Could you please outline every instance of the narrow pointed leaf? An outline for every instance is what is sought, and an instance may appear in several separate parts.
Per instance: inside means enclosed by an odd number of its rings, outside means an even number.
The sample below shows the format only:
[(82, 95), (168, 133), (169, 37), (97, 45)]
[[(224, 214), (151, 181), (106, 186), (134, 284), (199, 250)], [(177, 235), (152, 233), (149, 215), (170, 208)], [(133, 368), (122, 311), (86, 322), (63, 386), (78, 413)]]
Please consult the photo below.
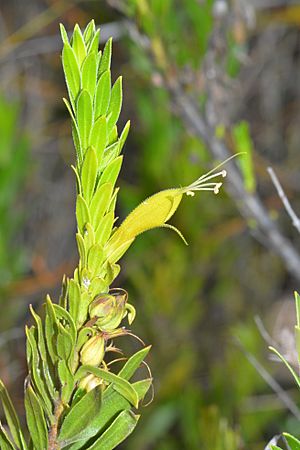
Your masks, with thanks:
[(99, 224), (106, 212), (108, 208), (112, 194), (113, 189), (111, 183), (103, 183), (97, 190), (92, 200), (90, 207), (90, 212), (92, 219), (92, 224), (95, 229), (97, 228)]
[(96, 229), (95, 236), (96, 241), (100, 244), (102, 245), (106, 244), (106, 243), (110, 237), (113, 228), (114, 220), (114, 213), (115, 212), (111, 211), (103, 217), (103, 218)]
[(77, 119), (77, 123), (79, 131), (80, 140), (84, 153), (89, 145), (89, 137), (93, 119), (92, 100), (90, 95), (87, 90), (82, 90), (78, 98), (77, 102), (76, 113)]
[(110, 114), (109, 118), (108, 119), (108, 130), (111, 130), (116, 123), (119, 117), (121, 111), (122, 103), (122, 77), (119, 77), (112, 88), (110, 102), (108, 110), (108, 114)]
[(106, 119), (104, 116), (100, 116), (95, 122), (92, 128), (90, 136), (90, 145), (95, 148), (99, 164), (100, 165), (103, 155), (104, 150), (106, 146), (107, 136), (107, 128)]
[(97, 54), (99, 46), (100, 36), (100, 29), (98, 29), (95, 33), (89, 45), (88, 50), (90, 53), (94, 53)]
[(96, 54), (94, 53), (89, 53), (84, 61), (83, 65), (82, 66), (82, 73), (81, 77), (82, 83), (82, 89), (84, 89), (88, 91), (92, 99), (93, 99), (95, 94), (96, 88), (97, 67), (96, 58)]
[(283, 435), (289, 446), (291, 450), (300, 450), (300, 441), (290, 434), (288, 433), (283, 433)]
[(104, 72), (110, 69), (111, 64), (112, 46), (112, 38), (110, 38), (106, 43), (103, 52), (99, 67), (98, 74), (99, 76)]
[(104, 171), (100, 179), (100, 183), (101, 185), (108, 182), (111, 183), (114, 188), (115, 184), (121, 169), (123, 158), (123, 156), (120, 156), (117, 158), (108, 165)]
[(98, 164), (97, 156), (95, 151), (93, 147), (89, 147), (86, 152), (81, 172), (81, 183), (85, 200), (89, 204), (93, 196), (96, 181)]
[(22, 449), (23, 449), (24, 438), (23, 437), (19, 420), (12, 402), (7, 390), (2, 381), (0, 379), (0, 397), (5, 416), (8, 425), (13, 439), (16, 444)]
[(85, 44), (89, 44), (89, 43), (93, 37), (94, 34), (96, 29), (95, 26), (95, 22), (93, 18), (88, 24), (85, 29), (83, 36), (84, 40), (87, 43)]
[(138, 396), (133, 386), (126, 380), (112, 373), (102, 369), (91, 366), (85, 365), (87, 366), (81, 366), (78, 370), (76, 374), (76, 379), (78, 380), (83, 377), (87, 373), (91, 373), (105, 381), (112, 383), (114, 389), (126, 398), (133, 406), (138, 407)]
[(62, 54), (62, 60), (64, 71), (67, 86), (72, 104), (74, 105), (76, 99), (80, 89), (81, 78), (79, 68), (75, 54), (69, 43), (65, 43)]
[(82, 63), (84, 60), (86, 56), (86, 48), (82, 34), (78, 24), (76, 24), (74, 28), (74, 32), (72, 38), (72, 47), (76, 56), (78, 63), (79, 67), (81, 67)]
[(69, 44), (69, 42), (68, 35), (64, 26), (61, 22), (60, 25), (60, 31), (62, 40), (64, 44)]
[(110, 71), (106, 70), (101, 76), (97, 84), (95, 100), (95, 118), (97, 118), (103, 115), (106, 115), (110, 102), (111, 94), (111, 76)]
[(98, 244), (94, 244), (90, 249), (88, 255), (88, 268), (90, 271), (93, 277), (98, 275), (100, 271), (101, 265), (103, 264), (104, 258), (104, 253), (103, 248), (102, 246)]
[(101, 406), (101, 387), (99, 385), (83, 396), (83, 398), (74, 406), (71, 405), (71, 409), (65, 418), (62, 424), (58, 439), (62, 446), (68, 445), (71, 443), (90, 436), (95, 432), (97, 432), (97, 427), (95, 427), (94, 420), (95, 416), (99, 414)]
[(47, 449), (48, 445), (48, 432), (44, 415), (42, 408), (38, 399), (31, 386), (29, 384), (25, 392), (25, 404), (27, 423), (33, 443), (36, 449)]
[(91, 221), (88, 205), (82, 195), (78, 195), (77, 197), (76, 206), (76, 215), (78, 227), (78, 228), (82, 234), (83, 233), (85, 228), (85, 225)]
[(100, 436), (92, 446), (88, 447), (88, 450), (113, 450), (121, 443), (131, 434), (135, 427), (137, 423), (140, 416), (134, 414), (130, 411), (122, 411), (116, 418), (106, 431)]

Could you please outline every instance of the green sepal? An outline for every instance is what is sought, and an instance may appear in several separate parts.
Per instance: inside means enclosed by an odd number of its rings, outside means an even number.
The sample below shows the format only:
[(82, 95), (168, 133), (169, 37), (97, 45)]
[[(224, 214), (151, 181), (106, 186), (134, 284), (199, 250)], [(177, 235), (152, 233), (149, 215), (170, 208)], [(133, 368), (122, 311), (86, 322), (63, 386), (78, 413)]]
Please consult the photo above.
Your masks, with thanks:
[(95, 104), (95, 119), (101, 116), (106, 115), (110, 103), (111, 93), (111, 74), (109, 70), (106, 70), (101, 76), (98, 81), (96, 89)]
[(108, 126), (108, 132), (110, 132), (116, 123), (119, 117), (121, 111), (122, 105), (122, 77), (120, 76), (114, 84), (111, 91), (111, 95), (110, 102), (108, 110), (108, 118), (107, 122)]
[(64, 45), (62, 53), (62, 61), (64, 70), (65, 78), (69, 94), (71, 102), (74, 108), (76, 98), (80, 89), (81, 79), (80, 72), (77, 60), (74, 52), (70, 44), (66, 42)]
[(101, 76), (102, 73), (108, 70), (110, 70), (111, 63), (112, 49), (112, 38), (109, 38), (105, 45), (101, 59), (98, 71), (98, 76)]
[(74, 28), (74, 31), (72, 37), (72, 47), (76, 56), (79, 67), (80, 68), (86, 56), (87, 51), (85, 43), (80, 29), (77, 23)]
[(62, 424), (58, 438), (61, 448), (62, 448), (76, 441), (88, 438), (97, 432), (97, 424), (95, 424), (95, 417), (99, 415), (101, 406), (102, 392), (101, 387), (97, 386), (86, 394), (73, 406), (71, 405), (70, 411), (69, 411)]
[(88, 91), (92, 99), (94, 98), (96, 87), (97, 69), (96, 54), (94, 53), (89, 53), (86, 57), (83, 63), (82, 68), (81, 78), (82, 88), (83, 89)]
[(114, 186), (118, 177), (122, 165), (123, 157), (124, 156), (119, 156), (106, 167), (100, 179), (100, 185), (101, 185), (108, 182), (112, 184), (112, 186)]
[(40, 402), (33, 390), (30, 384), (26, 387), (25, 396), (25, 406), (27, 423), (31, 438), (36, 449), (48, 449), (48, 432), (46, 423), (42, 407), (41, 408)]
[(100, 271), (101, 265), (103, 264), (104, 258), (104, 254), (103, 247), (99, 244), (95, 243), (90, 249), (88, 253), (88, 261), (87, 263), (88, 269), (91, 273), (92, 278), (98, 275)]
[(100, 185), (97, 190), (94, 196), (90, 205), (90, 213), (92, 220), (92, 225), (96, 230), (104, 216), (108, 208), (112, 194), (113, 188), (111, 183), (105, 183)]
[(283, 433), (283, 435), (287, 443), (290, 448), (290, 450), (300, 450), (300, 441), (290, 434), (288, 433)]
[(112, 387), (131, 403), (133, 406), (138, 407), (138, 396), (133, 386), (126, 380), (112, 373), (102, 369), (96, 367), (85, 365), (87, 366), (81, 366), (76, 373), (76, 380), (80, 380), (86, 373), (91, 373), (107, 382), (112, 383)]
[(0, 379), (0, 398), (1, 402), (4, 412), (7, 423), (12, 437), (17, 446), (22, 450), (27, 448), (21, 429), (20, 422), (12, 402), (7, 390), (1, 379)]
[(87, 450), (113, 450), (127, 438), (133, 431), (138, 421), (140, 416), (134, 414), (130, 411), (122, 411), (115, 419), (105, 432), (96, 440), (94, 444), (90, 446)]
[(81, 183), (83, 191), (84, 198), (87, 204), (89, 204), (93, 196), (96, 181), (98, 164), (97, 156), (94, 147), (89, 147), (86, 152), (81, 171)]
[(86, 201), (83, 197), (81, 194), (77, 195), (76, 206), (76, 216), (78, 228), (82, 235), (84, 233), (86, 224), (91, 222), (91, 219), (89, 209)]
[(107, 128), (106, 119), (104, 116), (100, 116), (95, 122), (91, 130), (90, 139), (90, 145), (95, 148), (98, 160), (99, 167), (101, 167), (101, 163), (103, 156), (104, 150), (106, 146), (107, 136)]
[(93, 117), (92, 100), (91, 96), (87, 90), (82, 90), (77, 99), (76, 112), (77, 123), (79, 131), (80, 140), (82, 148), (84, 154), (86, 150), (89, 145), (89, 138), (90, 132), (93, 122)]
[(126, 252), (131, 245), (135, 239), (135, 238), (129, 240), (124, 242), (117, 246), (113, 246), (113, 248), (110, 247), (109, 242), (108, 243), (107, 248), (106, 246), (105, 251), (107, 258), (111, 265), (112, 264), (116, 263)]
[(106, 244), (110, 236), (112, 231), (115, 218), (114, 217), (114, 212), (112, 211), (108, 213), (107, 213), (99, 223), (97, 229), (96, 227), (95, 236), (96, 242), (97, 242), (102, 245)]

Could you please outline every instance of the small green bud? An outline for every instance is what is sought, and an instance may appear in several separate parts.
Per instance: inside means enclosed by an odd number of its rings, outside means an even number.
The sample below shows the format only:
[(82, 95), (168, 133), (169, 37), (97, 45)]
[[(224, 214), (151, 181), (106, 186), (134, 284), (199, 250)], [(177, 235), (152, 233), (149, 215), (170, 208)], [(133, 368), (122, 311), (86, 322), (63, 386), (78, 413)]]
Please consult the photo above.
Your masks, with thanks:
[(105, 341), (103, 336), (99, 335), (95, 335), (88, 340), (83, 346), (80, 353), (80, 360), (81, 364), (86, 365), (98, 366), (102, 361), (104, 357), (105, 353)]

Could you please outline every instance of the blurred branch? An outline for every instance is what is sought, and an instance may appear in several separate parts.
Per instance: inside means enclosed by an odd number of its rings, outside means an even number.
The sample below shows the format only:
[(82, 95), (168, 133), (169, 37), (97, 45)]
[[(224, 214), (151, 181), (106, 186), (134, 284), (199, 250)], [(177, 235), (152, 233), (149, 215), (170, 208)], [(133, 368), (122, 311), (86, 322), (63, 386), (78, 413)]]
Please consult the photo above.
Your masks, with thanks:
[(287, 213), (291, 219), (293, 225), (297, 230), (300, 234), (300, 220), (294, 211), (282, 187), (277, 176), (274, 171), (271, 167), (267, 168), (269, 174), (280, 198)]
[(279, 384), (260, 363), (244, 346), (240, 340), (236, 338), (235, 340), (238, 346), (244, 355), (265, 381), (277, 395), (278, 397), (286, 407), (294, 416), (298, 420), (300, 420), (300, 411), (296, 404), (282, 388)]
[[(248, 192), (245, 188), (239, 169), (233, 162), (228, 162), (228, 177), (227, 190), (235, 202), (242, 215), (249, 221), (255, 222), (255, 228), (252, 228), (252, 232), (257, 240), (274, 251), (281, 258), (289, 272), (300, 282), (300, 255), (295, 249), (293, 244), (281, 233), (276, 224), (269, 216), (268, 212), (263, 204), (257, 194)], [(163, 77), (163, 81), (170, 94), (176, 108), (176, 113), (186, 125), (198, 138), (204, 142), (215, 159), (222, 160), (227, 159), (231, 154), (226, 144), (215, 136), (214, 128), (208, 123), (194, 99), (185, 91), (181, 85), (177, 75), (173, 72), (169, 73), (159, 67), (161, 73)], [(127, 21), (126, 24), (130, 36), (137, 42), (149, 53), (152, 60), (156, 63), (155, 56), (151, 50), (151, 43), (147, 37), (139, 32), (135, 24), (131, 21)]]
[[(59, 34), (49, 36), (44, 36), (37, 38), (27, 40), (19, 44), (19, 46), (15, 48), (12, 48), (11, 52), (6, 56), (5, 60), (14, 60), (23, 58), (27, 58), (41, 54), (55, 53), (61, 50), (61, 38)], [(124, 25), (122, 21), (107, 23), (101, 25), (101, 29), (100, 42), (103, 43), (107, 41), (109, 37), (113, 37), (116, 41), (124, 34), (125, 30)]]

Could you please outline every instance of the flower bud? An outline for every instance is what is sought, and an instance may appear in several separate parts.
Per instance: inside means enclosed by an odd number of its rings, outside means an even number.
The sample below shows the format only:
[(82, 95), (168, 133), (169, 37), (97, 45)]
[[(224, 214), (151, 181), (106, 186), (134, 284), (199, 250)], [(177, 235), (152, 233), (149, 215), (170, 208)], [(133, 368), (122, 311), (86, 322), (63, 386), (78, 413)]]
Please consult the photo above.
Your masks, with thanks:
[(95, 298), (91, 303), (89, 309), (90, 316), (91, 318), (96, 317), (105, 317), (110, 314), (115, 307), (115, 298), (113, 295), (107, 294), (101, 294)]
[(81, 364), (86, 365), (98, 366), (102, 361), (104, 357), (105, 353), (105, 341), (103, 336), (99, 335), (95, 335), (88, 340), (83, 346), (80, 353), (80, 360)]
[(127, 293), (118, 294), (114, 295), (114, 306), (106, 316), (99, 317), (96, 323), (101, 330), (106, 332), (111, 331), (117, 328), (120, 324), (126, 312)]
[(87, 392), (91, 391), (93, 389), (97, 386), (101, 384), (102, 382), (101, 378), (99, 378), (92, 374), (88, 374), (90, 375), (86, 375), (80, 382), (78, 387), (81, 389), (86, 391)]

